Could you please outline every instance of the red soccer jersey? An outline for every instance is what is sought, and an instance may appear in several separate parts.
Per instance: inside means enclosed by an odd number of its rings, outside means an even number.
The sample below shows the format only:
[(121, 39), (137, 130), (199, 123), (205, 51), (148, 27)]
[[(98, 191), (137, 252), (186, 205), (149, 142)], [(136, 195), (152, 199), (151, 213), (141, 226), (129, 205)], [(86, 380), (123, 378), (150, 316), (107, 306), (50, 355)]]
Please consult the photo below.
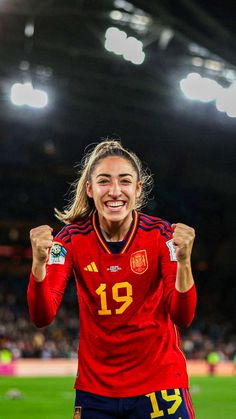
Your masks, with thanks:
[(55, 238), (47, 266), (47, 275), (43, 282), (37, 283), (31, 275), (28, 291), (28, 299), (31, 318), (38, 327), (44, 326), (52, 321), (59, 307), (69, 275), (74, 270), (78, 295), (80, 332), (78, 355), (78, 374), (74, 388), (110, 397), (127, 397), (140, 395), (163, 389), (188, 387), (185, 358), (179, 346), (179, 336), (175, 324), (181, 327), (187, 327), (193, 319), (196, 303), (196, 294), (194, 285), (188, 292), (180, 293), (175, 289), (176, 269), (175, 251), (172, 241), (172, 230), (169, 224), (163, 220), (134, 211), (134, 218), (132, 227), (121, 251), (117, 255), (111, 252), (100, 232), (96, 215), (64, 227)]

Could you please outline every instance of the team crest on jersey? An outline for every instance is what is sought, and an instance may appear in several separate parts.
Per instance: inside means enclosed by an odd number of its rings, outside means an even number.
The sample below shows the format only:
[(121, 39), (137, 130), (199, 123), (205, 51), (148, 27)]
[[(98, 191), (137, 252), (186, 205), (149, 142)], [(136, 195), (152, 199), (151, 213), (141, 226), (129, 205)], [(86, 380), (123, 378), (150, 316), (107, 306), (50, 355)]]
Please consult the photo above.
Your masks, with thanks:
[(146, 251), (145, 249), (136, 252), (131, 255), (130, 262), (131, 269), (134, 273), (139, 274), (143, 274), (148, 268), (148, 260)]
[(65, 262), (65, 257), (67, 252), (64, 246), (60, 243), (55, 242), (52, 247), (51, 250), (49, 258), (48, 264), (62, 264), (62, 266)]

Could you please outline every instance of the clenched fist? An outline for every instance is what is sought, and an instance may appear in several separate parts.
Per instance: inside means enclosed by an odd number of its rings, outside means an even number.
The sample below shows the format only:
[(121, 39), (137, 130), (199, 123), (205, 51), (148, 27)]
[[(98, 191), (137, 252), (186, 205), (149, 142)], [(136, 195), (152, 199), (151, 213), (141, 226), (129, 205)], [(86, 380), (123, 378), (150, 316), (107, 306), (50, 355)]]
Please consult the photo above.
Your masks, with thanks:
[(181, 263), (189, 263), (190, 261), (195, 234), (195, 230), (193, 228), (181, 223), (176, 223), (178, 224), (172, 224), (172, 227), (174, 231), (173, 234), (173, 244), (175, 245), (176, 249), (176, 257), (178, 262)]
[(49, 226), (47, 225), (44, 225), (37, 227), (30, 230), (30, 237), (32, 248), (33, 257), (33, 261), (36, 263), (40, 263), (44, 264), (47, 260), (49, 255), (50, 250), (52, 246), (53, 241), (53, 237), (52, 233), (53, 229)]

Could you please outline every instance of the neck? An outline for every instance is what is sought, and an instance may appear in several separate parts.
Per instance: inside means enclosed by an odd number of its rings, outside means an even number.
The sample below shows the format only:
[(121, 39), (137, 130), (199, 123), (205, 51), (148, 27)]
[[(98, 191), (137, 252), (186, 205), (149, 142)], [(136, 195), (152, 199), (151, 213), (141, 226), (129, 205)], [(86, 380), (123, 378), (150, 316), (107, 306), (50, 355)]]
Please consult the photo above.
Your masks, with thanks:
[(104, 238), (108, 241), (122, 241), (125, 237), (129, 229), (132, 222), (132, 213), (130, 213), (124, 220), (115, 222), (109, 221), (106, 219), (99, 216), (98, 215), (100, 228), (103, 234)]

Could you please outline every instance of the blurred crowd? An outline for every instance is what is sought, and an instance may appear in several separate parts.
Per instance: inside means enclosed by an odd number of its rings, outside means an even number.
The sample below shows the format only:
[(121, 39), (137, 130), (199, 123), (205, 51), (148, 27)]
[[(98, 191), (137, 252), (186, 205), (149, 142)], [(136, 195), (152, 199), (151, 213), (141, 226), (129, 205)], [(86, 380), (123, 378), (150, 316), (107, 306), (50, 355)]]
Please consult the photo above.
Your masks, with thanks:
[(30, 320), (28, 310), (26, 298), (27, 281), (21, 280), (18, 281), (10, 280), (10, 282), (0, 282), (0, 350), (6, 348), (10, 350), (14, 359), (23, 358), (77, 358), (78, 332), (78, 316), (77, 305), (73, 287), (69, 287), (58, 313), (53, 323), (48, 327), (37, 329)]
[[(30, 322), (26, 298), (26, 292), (28, 279), (16, 280), (8, 277), (5, 281), (0, 281), (0, 351), (8, 349), (12, 355), (13, 359), (24, 358), (77, 358), (77, 347), (79, 338), (78, 319), (78, 311), (74, 281), (69, 281), (70, 284), (67, 289), (61, 306), (55, 319), (51, 325), (45, 328), (38, 329)], [(182, 343), (182, 347), (187, 359), (207, 359), (208, 354), (214, 351), (218, 354), (220, 360), (233, 360), (236, 354), (236, 334), (233, 320), (228, 322), (225, 318), (220, 322), (214, 322), (214, 309), (216, 313), (219, 308), (212, 306), (211, 309), (213, 313), (211, 319), (204, 319), (199, 310), (193, 323), (189, 329), (184, 330), (180, 330)]]

